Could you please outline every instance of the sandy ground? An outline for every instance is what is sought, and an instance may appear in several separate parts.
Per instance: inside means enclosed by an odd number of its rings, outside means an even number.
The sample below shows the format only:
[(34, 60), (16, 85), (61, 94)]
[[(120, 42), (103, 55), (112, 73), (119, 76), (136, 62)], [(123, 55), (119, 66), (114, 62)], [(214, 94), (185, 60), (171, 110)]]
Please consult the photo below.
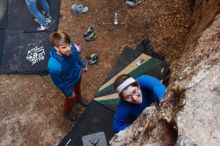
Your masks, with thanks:
[[(133, 8), (126, 7), (122, 0), (83, 0), (79, 1), (67, 0), (61, 0), (61, 13), (62, 17), (60, 19), (59, 30), (67, 32), (75, 42), (80, 43), (83, 48), (82, 57), (86, 62), (85, 55), (95, 53), (100, 55), (100, 63), (88, 67), (88, 72), (83, 77), (82, 81), (83, 97), (91, 101), (94, 95), (110, 71), (125, 46), (135, 48), (144, 38), (148, 38), (154, 50), (164, 56), (166, 61), (170, 63), (176, 60), (184, 49), (184, 43), (191, 25), (190, 20), (192, 9), (192, 4), (186, 0), (146, 0)], [(63, 112), (62, 114), (64, 96), (52, 83), (48, 75), (0, 75), (0, 146), (13, 145), (41, 145), (46, 146), (53, 145), (57, 145), (62, 138), (74, 124), (63, 118)], [(98, 37), (95, 41), (89, 43), (84, 41), (82, 35), (89, 25), (93, 26)], [(73, 3), (80, 3), (89, 7), (89, 11), (85, 14), (79, 15), (78, 16), (72, 13), (70, 8)], [(113, 25), (113, 16), (116, 11), (119, 15), (119, 25)], [(72, 109), (80, 115), (84, 110), (83, 106), (77, 105)]]

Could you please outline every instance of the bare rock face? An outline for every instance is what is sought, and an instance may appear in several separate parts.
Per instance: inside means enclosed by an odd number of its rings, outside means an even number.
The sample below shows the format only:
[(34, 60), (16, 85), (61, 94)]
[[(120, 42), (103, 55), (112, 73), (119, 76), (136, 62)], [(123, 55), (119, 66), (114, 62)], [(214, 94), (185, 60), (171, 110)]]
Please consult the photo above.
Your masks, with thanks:
[[(179, 81), (174, 84), (174, 88), (179, 87), (186, 89), (185, 94), (185, 101), (184, 106), (181, 110), (177, 115), (177, 121), (178, 133), (179, 137), (177, 145), (192, 145), (193, 143), (197, 145), (205, 145), (214, 146), (219, 145), (220, 141), (220, 81), (220, 19), (220, 15), (218, 15), (215, 20), (213, 24), (204, 32), (199, 40), (197, 45), (195, 49), (187, 59), (185, 67), (183, 71), (183, 76), (179, 76), (186, 79)], [(189, 139), (191, 144), (187, 144)]]
[(220, 15), (217, 15), (214, 20), (206, 30), (202, 33), (195, 46), (188, 47), (182, 57), (171, 65), (170, 83), (168, 88), (168, 92), (165, 98), (167, 100), (157, 105), (146, 108), (137, 120), (128, 128), (115, 135), (109, 143), (113, 146), (168, 146), (172, 145), (179, 146), (217, 146), (220, 142)]

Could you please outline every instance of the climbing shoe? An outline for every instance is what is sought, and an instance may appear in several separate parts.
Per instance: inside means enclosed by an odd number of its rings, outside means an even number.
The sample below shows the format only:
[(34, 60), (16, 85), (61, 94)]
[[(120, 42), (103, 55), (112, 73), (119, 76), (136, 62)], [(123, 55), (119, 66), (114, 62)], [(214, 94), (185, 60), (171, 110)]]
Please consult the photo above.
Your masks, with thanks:
[(89, 36), (90, 34), (94, 32), (94, 28), (91, 26), (88, 27), (86, 32), (84, 32), (83, 36), (84, 38)]
[(86, 7), (80, 4), (73, 4), (71, 7), (72, 12), (76, 14), (80, 14), (85, 13), (88, 11), (88, 7)]
[(87, 36), (83, 38), (86, 40), (85, 41), (89, 42), (90, 41), (94, 41), (97, 37), (97, 35), (93, 32), (94, 33), (89, 33), (91, 34)]
[(99, 57), (100, 56), (97, 55), (93, 56), (90, 60), (89, 58), (88, 64), (91, 65), (95, 64), (99, 62)]
[(89, 60), (93, 59), (97, 59), (98, 57), (98, 55), (97, 54), (93, 54), (91, 55), (86, 55), (86, 58)]

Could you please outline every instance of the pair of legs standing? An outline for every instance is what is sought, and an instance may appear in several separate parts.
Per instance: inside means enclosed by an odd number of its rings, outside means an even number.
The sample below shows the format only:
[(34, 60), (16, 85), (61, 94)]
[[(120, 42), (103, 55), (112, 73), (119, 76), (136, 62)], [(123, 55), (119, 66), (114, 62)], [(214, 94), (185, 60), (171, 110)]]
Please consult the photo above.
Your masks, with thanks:
[[(49, 6), (47, 0), (25, 0), (28, 8), (31, 13), (37, 20), (40, 24), (41, 29), (45, 29), (44, 30), (48, 28), (49, 27), (48, 25), (50, 21), (51, 23), (51, 15)], [(46, 14), (43, 15), (37, 7), (37, 2), (39, 2)]]
[(76, 86), (72, 87), (71, 90), (75, 93), (76, 97), (74, 98), (69, 98), (66, 96), (64, 103), (64, 113), (71, 112), (72, 110), (73, 105), (77, 103), (75, 102), (80, 102), (81, 98), (81, 78), (80, 78)]
[(76, 116), (75, 113), (72, 112), (72, 109), (73, 105), (77, 103), (78, 102), (82, 104), (83, 106), (87, 106), (88, 104), (87, 102), (82, 100), (81, 93), (81, 76), (77, 84), (75, 85), (77, 86), (72, 87), (71, 90), (75, 93), (76, 97), (74, 98), (69, 98), (65, 95), (66, 97), (64, 103), (64, 116), (68, 119), (72, 121), (75, 121), (76, 120)]

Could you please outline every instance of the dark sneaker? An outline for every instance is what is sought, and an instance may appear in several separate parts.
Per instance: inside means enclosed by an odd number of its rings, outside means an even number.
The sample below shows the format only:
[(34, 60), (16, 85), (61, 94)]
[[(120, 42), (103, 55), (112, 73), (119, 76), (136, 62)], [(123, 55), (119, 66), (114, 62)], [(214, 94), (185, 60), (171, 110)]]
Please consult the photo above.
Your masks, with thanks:
[(64, 112), (64, 117), (69, 120), (71, 121), (75, 121), (77, 118), (76, 114), (72, 112)]
[(84, 32), (83, 36), (84, 38), (89, 36), (90, 34), (94, 32), (94, 28), (91, 26), (89, 26), (86, 32)]
[(92, 33), (88, 36), (83, 38), (86, 40), (84, 41), (88, 41), (87, 42), (95, 40), (97, 37), (98, 36), (94, 33)]
[(90, 65), (91, 65), (95, 64), (99, 62), (99, 56), (97, 54), (96, 56), (90, 59), (88, 63)]
[(98, 57), (98, 55), (97, 54), (93, 54), (91, 55), (86, 55), (86, 58), (89, 60), (93, 59), (97, 59)]

